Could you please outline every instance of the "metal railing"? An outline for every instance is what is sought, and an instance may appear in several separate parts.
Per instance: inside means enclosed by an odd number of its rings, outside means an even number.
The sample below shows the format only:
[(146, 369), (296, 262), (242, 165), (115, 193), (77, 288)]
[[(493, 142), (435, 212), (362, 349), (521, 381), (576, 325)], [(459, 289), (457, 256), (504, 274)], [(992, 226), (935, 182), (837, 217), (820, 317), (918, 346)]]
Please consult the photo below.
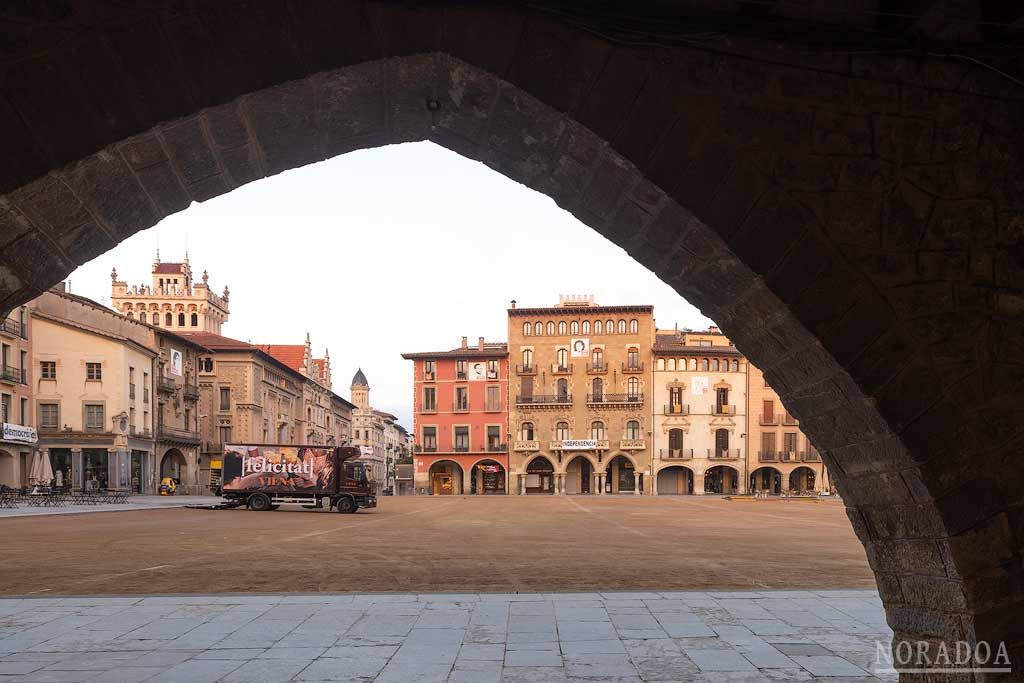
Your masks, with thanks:
[(663, 460), (682, 460), (691, 459), (694, 457), (693, 453), (693, 449), (670, 449), (660, 449), (660, 458)]
[(588, 374), (606, 374), (609, 369), (607, 363), (586, 363), (586, 370)]
[(426, 406), (422, 406), (420, 410), (421, 414), (433, 414), (437, 413), (437, 409), (436, 404), (434, 405)]
[(26, 370), (23, 368), (4, 366), (0, 372), (0, 378), (4, 381), (14, 383), (27, 384), (26, 377)]
[(163, 425), (158, 425), (157, 432), (159, 438), (190, 442), (191, 443), (200, 443), (200, 432), (181, 428), (170, 427)]
[(508, 451), (508, 444), (487, 444), (487, 452), (499, 453), (503, 453)]
[(468, 401), (461, 403), (456, 401), (453, 404), (452, 412), (457, 413), (464, 413), (469, 412), (469, 406)]
[(423, 376), (423, 381), (435, 381), (436, 377), (436, 372), (424, 371)]
[(157, 390), (170, 393), (175, 393), (177, 385), (173, 380), (167, 377), (157, 376), (155, 382), (157, 386)]
[(537, 395), (525, 396), (517, 395), (516, 400), (517, 404), (522, 405), (570, 405), (572, 401), (571, 393), (564, 395)]
[(517, 374), (522, 375), (537, 375), (537, 365), (516, 365), (516, 370)]
[(820, 462), (821, 460), (820, 453), (814, 450), (810, 451), (800, 452), (800, 459), (805, 462)]
[(687, 404), (669, 404), (663, 406), (663, 415), (689, 415), (690, 411), (690, 406)]
[(4, 319), (0, 325), (0, 332), (27, 339), (24, 326), (20, 321), (8, 319)]
[(466, 453), (470, 452), (470, 445), (453, 445), (453, 452), (460, 453)]
[(794, 426), (798, 425), (798, 420), (787, 412), (784, 415), (782, 419), (782, 424), (788, 426)]
[(762, 414), (759, 417), (759, 424), (764, 426), (779, 425), (779, 416), (774, 414), (770, 415)]
[(776, 462), (779, 458), (779, 454), (775, 451), (758, 451), (758, 462)]
[(797, 461), (798, 457), (797, 453), (793, 451), (780, 451), (778, 454), (780, 462), (793, 462)]
[(567, 365), (560, 365), (556, 363), (551, 365), (551, 373), (555, 375), (570, 374), (573, 372), (573, 366), (572, 362)]
[(710, 459), (738, 459), (740, 456), (740, 449), (707, 449), (707, 457)]
[(627, 373), (639, 373), (644, 371), (644, 361), (639, 361), (635, 363), (630, 363), (622, 362), (622, 372)]
[(642, 404), (644, 400), (643, 393), (632, 394), (624, 393), (604, 393), (600, 394), (587, 394), (587, 404)]
[(437, 452), (437, 445), (429, 446), (417, 444), (412, 448), (415, 453), (432, 453)]
[(725, 405), (713, 404), (710, 409), (710, 414), (717, 415), (736, 415), (736, 409), (735, 405)]

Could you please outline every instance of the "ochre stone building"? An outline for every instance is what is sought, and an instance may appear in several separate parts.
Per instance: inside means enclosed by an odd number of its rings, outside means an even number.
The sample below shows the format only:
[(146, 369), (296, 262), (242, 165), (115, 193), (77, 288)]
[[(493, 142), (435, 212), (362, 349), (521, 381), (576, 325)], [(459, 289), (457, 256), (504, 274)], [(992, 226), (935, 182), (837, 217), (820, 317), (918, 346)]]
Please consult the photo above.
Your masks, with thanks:
[(214, 294), (209, 285), (208, 275), (205, 270), (199, 282), (194, 281), (187, 253), (182, 262), (161, 262), (158, 253), (151, 270), (152, 281), (148, 285), (144, 283), (129, 286), (127, 282), (118, 280), (117, 270), (111, 272), (112, 286), (111, 303), (113, 308), (127, 317), (158, 327), (178, 331), (202, 331), (220, 334), (223, 325), (229, 318), (229, 289), (225, 286), (223, 295)]

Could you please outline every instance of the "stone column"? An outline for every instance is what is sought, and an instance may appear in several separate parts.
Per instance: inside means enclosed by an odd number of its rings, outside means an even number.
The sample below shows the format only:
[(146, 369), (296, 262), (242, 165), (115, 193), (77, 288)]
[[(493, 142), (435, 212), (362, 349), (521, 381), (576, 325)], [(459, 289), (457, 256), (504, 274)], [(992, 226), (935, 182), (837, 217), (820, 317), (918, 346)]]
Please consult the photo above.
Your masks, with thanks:
[(603, 472), (598, 474), (599, 482), (599, 495), (605, 495), (606, 491), (605, 490), (605, 484), (606, 474)]
[(694, 472), (693, 477), (693, 491), (695, 495), (704, 495), (704, 491), (705, 479), (704, 473)]
[(526, 480), (524, 474), (519, 474), (519, 495), (526, 495)]
[(80, 492), (83, 488), (83, 469), (84, 465), (82, 449), (71, 449), (72, 477), (72, 485), (74, 490)]
[(633, 495), (641, 495), (644, 476), (635, 470), (634, 471), (634, 488)]
[(468, 470), (463, 470), (462, 483), (462, 489), (461, 491), (462, 495), (470, 495), (472, 490), (472, 470), (470, 469)]

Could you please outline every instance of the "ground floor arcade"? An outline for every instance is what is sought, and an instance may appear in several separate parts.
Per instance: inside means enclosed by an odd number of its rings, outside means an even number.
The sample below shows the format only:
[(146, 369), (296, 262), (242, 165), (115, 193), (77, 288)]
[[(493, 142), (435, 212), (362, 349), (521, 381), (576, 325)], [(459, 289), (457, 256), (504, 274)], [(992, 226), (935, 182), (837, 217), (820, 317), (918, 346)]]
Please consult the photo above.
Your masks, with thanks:
[(512, 467), (510, 493), (521, 495), (642, 495), (651, 493), (650, 469), (647, 464), (647, 455), (623, 452), (611, 455), (601, 452), (566, 452), (518, 454)]
[(4, 441), (0, 441), (0, 486), (19, 489), (28, 486), (33, 456), (33, 446), (28, 444)]
[(154, 456), (154, 445), (152, 441), (129, 438), (123, 443), (115, 443), (114, 438), (76, 441), (72, 439), (40, 439), (39, 448), (43, 456), (49, 458), (55, 481), (60, 488), (77, 491), (112, 490), (141, 494), (156, 493), (158, 465)]
[(501, 453), (476, 454), (468, 455), (464, 454), (446, 453), (445, 454), (417, 455), (415, 459), (414, 488), (416, 494), (425, 495), (506, 495), (508, 491), (508, 455)]
[(657, 495), (743, 495), (747, 494), (768, 495), (806, 495), (830, 491), (827, 473), (821, 463), (802, 463), (750, 466), (741, 461), (724, 464), (694, 460), (684, 464), (672, 463), (659, 465), (655, 471), (656, 485), (653, 492)]

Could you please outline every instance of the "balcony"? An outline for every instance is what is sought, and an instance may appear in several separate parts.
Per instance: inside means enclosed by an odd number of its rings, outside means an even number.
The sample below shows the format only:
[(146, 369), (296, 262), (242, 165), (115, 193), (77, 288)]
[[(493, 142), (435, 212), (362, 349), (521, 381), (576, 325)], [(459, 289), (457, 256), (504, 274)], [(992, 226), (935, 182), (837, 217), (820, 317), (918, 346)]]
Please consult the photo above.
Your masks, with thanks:
[(198, 445), (200, 442), (200, 437), (198, 432), (186, 429), (170, 427), (160, 425), (157, 429), (158, 439), (188, 443)]
[(526, 440), (524, 441), (519, 441), (513, 442), (513, 451), (520, 452), (530, 452), (539, 451), (539, 441), (535, 440)]
[(800, 423), (798, 420), (787, 412), (782, 419), (782, 424), (786, 426), (796, 426)]
[(418, 444), (413, 446), (413, 453), (436, 453), (437, 449), (436, 445), (420, 445)]
[(465, 370), (459, 371), (457, 369), (456, 374), (456, 380), (466, 380), (467, 378), (467, 374)]
[(795, 462), (798, 460), (798, 456), (796, 452), (792, 451), (780, 451), (778, 454), (779, 458), (779, 462)]
[(588, 374), (607, 374), (609, 369), (607, 364), (603, 363), (586, 363), (586, 370)]
[(708, 449), (706, 457), (710, 459), (723, 460), (735, 460), (740, 458), (740, 449)]
[(572, 404), (572, 398), (570, 394), (564, 395), (545, 395), (517, 396), (516, 401), (517, 405), (524, 406), (563, 406)]
[(776, 426), (780, 424), (780, 419), (778, 415), (771, 414), (773, 415), (760, 414), (759, 417), (759, 424), (763, 426)]
[(689, 460), (693, 458), (693, 449), (660, 449), (660, 460)]
[(556, 363), (551, 365), (551, 373), (554, 375), (567, 375), (572, 374), (573, 370), (573, 366), (572, 362), (567, 365), (560, 365)]
[(459, 444), (453, 446), (453, 452), (458, 453), (466, 453), (470, 452), (470, 448), (468, 444)]
[(642, 393), (636, 394), (619, 394), (603, 393), (601, 394), (587, 394), (587, 403), (590, 405), (602, 405), (607, 406), (622, 405), (641, 405), (644, 401), (644, 396)]
[(4, 366), (0, 372), (0, 381), (15, 384), (27, 384), (26, 377), (26, 370), (23, 368), (19, 368)]
[(516, 373), (519, 375), (537, 375), (537, 365), (516, 365)]
[(187, 383), (184, 387), (184, 398), (187, 400), (198, 400), (200, 395), (199, 387)]
[(0, 325), (0, 332), (7, 335), (20, 337), (24, 339), (27, 339), (24, 325), (20, 321), (8, 319), (4, 319)]
[(800, 457), (801, 461), (806, 462), (820, 462), (821, 460), (820, 453), (815, 450), (810, 450), (812, 451), (801, 452)]
[(715, 415), (736, 415), (736, 405), (725, 405), (713, 404), (710, 409), (710, 414)]
[(690, 406), (687, 404), (671, 404), (663, 406), (663, 415), (690, 415)]
[(487, 445), (486, 451), (490, 453), (508, 453), (508, 444), (491, 443)]
[(638, 374), (644, 372), (644, 365), (643, 361), (639, 361), (631, 363), (622, 363), (622, 372), (625, 374)]
[(779, 454), (775, 451), (758, 451), (758, 462), (776, 462), (779, 458)]
[(167, 377), (159, 376), (155, 378), (155, 381), (158, 392), (170, 393), (171, 394), (175, 393), (177, 385), (173, 380)]
[(646, 439), (622, 439), (619, 443), (619, 448), (622, 450), (642, 450), (646, 448)]
[(436, 404), (432, 404), (430, 405), (423, 405), (420, 409), (420, 414), (437, 414), (437, 409)]
[(499, 401), (499, 403), (485, 403), (484, 411), (489, 413), (502, 412), (501, 406)]
[(435, 381), (436, 377), (436, 372), (432, 371), (424, 371), (423, 376), (423, 381)]
[(469, 411), (468, 401), (463, 403), (457, 402), (453, 403), (452, 412), (457, 413), (468, 413)]

